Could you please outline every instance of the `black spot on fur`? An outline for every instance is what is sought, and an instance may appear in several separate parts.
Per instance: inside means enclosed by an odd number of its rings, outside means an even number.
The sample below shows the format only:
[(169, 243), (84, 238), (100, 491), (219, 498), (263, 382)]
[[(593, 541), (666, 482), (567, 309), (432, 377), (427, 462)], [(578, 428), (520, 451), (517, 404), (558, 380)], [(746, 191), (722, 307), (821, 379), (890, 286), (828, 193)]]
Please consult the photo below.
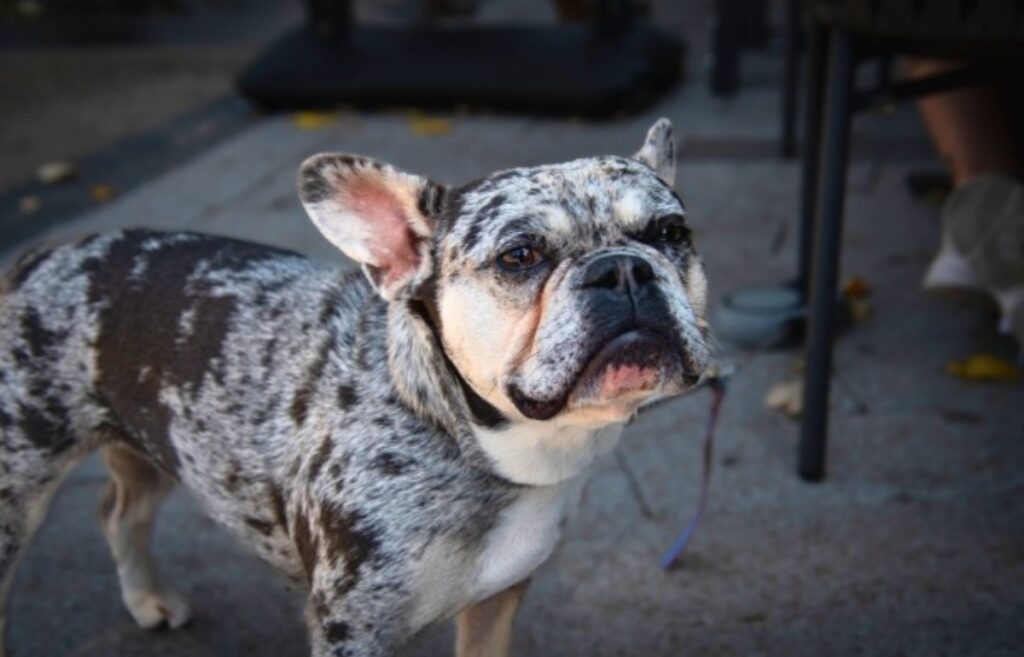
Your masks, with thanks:
[(381, 416), (374, 418), (373, 422), (376, 426), (384, 428), (389, 428), (393, 426), (393, 422), (391, 418), (382, 414)]
[(73, 441), (73, 435), (68, 424), (67, 410), (60, 405), (57, 401), (51, 398), (44, 401), (42, 407), (19, 404), (18, 414), (20, 427), (26, 438), (38, 447), (46, 449), (53, 453), (60, 453), (70, 447)]
[(329, 644), (336, 644), (341, 643), (347, 640), (350, 632), (350, 629), (347, 623), (335, 621), (333, 621), (326, 624), (324, 628), (325, 638)]
[(325, 505), (321, 508), (320, 523), (324, 538), (327, 556), (332, 560), (343, 559), (346, 577), (342, 592), (349, 590), (358, 582), (360, 568), (379, 548), (379, 540), (375, 532), (366, 524), (361, 514), (357, 512), (346, 513), (342, 510)]
[(48, 248), (39, 248), (23, 255), (15, 264), (11, 270), (9, 275), (9, 279), (14, 289), (20, 288), (24, 284), (34, 271), (46, 261), (53, 252), (53, 250)]
[(439, 214), (442, 207), (444, 196), (444, 187), (430, 181), (428, 181), (420, 191), (417, 201), (417, 207), (421, 214), (426, 217), (433, 217)]
[(317, 451), (310, 462), (308, 478), (309, 476), (309, 481), (315, 481), (318, 477), (324, 465), (329, 458), (333, 449), (333, 442), (330, 435), (325, 435)]
[(349, 410), (359, 402), (358, 394), (351, 384), (340, 384), (337, 391), (338, 403), (341, 410), (345, 411)]
[(397, 476), (402, 474), (411, 464), (408, 460), (390, 452), (383, 452), (377, 456), (373, 463), (374, 467), (383, 474), (387, 476)]
[(187, 339), (178, 343), (184, 345), (178, 352), (189, 356), (180, 361), (178, 369), (178, 377), (180, 381), (190, 384), (194, 392), (201, 386), (206, 373), (211, 373), (219, 383), (223, 383), (223, 369), (215, 365), (221, 354), (223, 341), (229, 331), (230, 321), (236, 310), (237, 302), (233, 297), (222, 296), (204, 298), (199, 301), (196, 309), (192, 333)]
[(297, 390), (293, 398), (290, 410), (291, 415), (297, 426), (301, 426), (305, 423), (311, 398), (319, 382), (331, 351), (334, 347), (333, 334), (323, 342), (316, 357), (308, 369), (304, 380)]
[(273, 484), (268, 484), (267, 489), (267, 495), (270, 509), (273, 515), (274, 522), (279, 526), (285, 527), (287, 523), (285, 501), (281, 491)]
[(245, 518), (245, 523), (263, 535), (268, 536), (272, 534), (276, 526), (271, 522), (257, 518), (251, 517)]
[[(166, 234), (149, 231), (127, 231), (110, 246), (106, 254), (85, 260), (81, 266), (89, 281), (88, 300), (99, 307), (99, 331), (96, 343), (98, 373), (97, 390), (102, 401), (133, 438), (136, 447), (154, 456), (171, 474), (177, 470), (178, 459), (168, 434), (173, 412), (159, 400), (164, 384), (175, 385), (194, 397), (208, 373), (218, 378), (222, 374), (216, 368), (237, 301), (229, 296), (214, 297), (197, 270), (201, 264), (209, 271), (243, 272), (265, 261), (292, 255), (284, 251), (238, 241), (188, 233)], [(190, 335), (178, 335), (181, 316), (191, 309), (194, 313)]]
[(40, 316), (34, 308), (29, 308), (22, 317), (21, 327), (22, 331), (21, 335), (28, 345), (33, 357), (40, 358), (47, 354), (52, 346), (63, 339), (66, 335), (48, 330), (42, 323)]
[(345, 292), (344, 285), (347, 281), (329, 290), (325, 296), (319, 320), (320, 325), (327, 326), (331, 320), (336, 314)]
[(301, 426), (305, 423), (309, 405), (309, 398), (312, 391), (308, 387), (304, 386), (297, 390), (293, 398), (290, 409), (290, 413), (296, 425)]
[(311, 583), (316, 564), (319, 545), (318, 540), (310, 533), (309, 519), (305, 517), (302, 513), (296, 513), (296, 521), (293, 533), (293, 539), (305, 572), (307, 577), (307, 583)]
[(240, 467), (237, 463), (231, 463), (223, 481), (225, 488), (230, 492), (237, 492), (239, 486), (243, 483), (243, 479)]
[[(318, 158), (315, 166), (303, 168), (300, 172), (300, 197), (304, 203), (318, 203), (333, 196), (336, 192), (337, 181), (331, 178), (339, 174), (338, 169), (351, 169), (361, 165), (368, 165), (377, 170), (381, 170), (382, 166), (378, 162), (343, 154)], [(328, 168), (335, 170), (327, 173)]]
[(272, 367), (274, 356), (277, 350), (277, 336), (271, 336), (267, 343), (261, 358), (260, 362), (265, 371), (265, 374), (268, 375), (272, 373)]
[(479, 240), (481, 230), (484, 225), (492, 222), (508, 199), (505, 195), (499, 193), (492, 197), (479, 211), (472, 221), (460, 246), (464, 252), (472, 250)]
[(302, 171), (299, 190), (300, 198), (303, 203), (318, 203), (330, 197), (333, 191), (331, 186), (320, 171), (316, 170)]
[(312, 594), (310, 601), (316, 618), (323, 622), (329, 617), (331, 611), (329, 606), (322, 591), (317, 591)]

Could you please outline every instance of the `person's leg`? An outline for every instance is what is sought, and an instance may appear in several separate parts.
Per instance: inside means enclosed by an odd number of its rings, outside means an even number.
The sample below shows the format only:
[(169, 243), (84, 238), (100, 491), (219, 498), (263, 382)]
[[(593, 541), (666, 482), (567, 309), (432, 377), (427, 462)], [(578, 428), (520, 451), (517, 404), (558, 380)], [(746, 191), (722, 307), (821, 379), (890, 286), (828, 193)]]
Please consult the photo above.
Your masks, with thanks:
[[(943, 232), (940, 250), (925, 275), (924, 286), (930, 290), (957, 288), (984, 292), (998, 303), (1001, 314), (1000, 330), (1014, 335), (1020, 345), (1024, 346), (1024, 184), (1020, 181), (1024, 170), (1024, 159), (1006, 103), (998, 90), (991, 86), (976, 86), (926, 97), (918, 101), (919, 110), (937, 148), (953, 176), (954, 188), (942, 209)], [(906, 62), (907, 75), (913, 78), (927, 77), (960, 66), (958, 62), (916, 59)]]
[[(940, 155), (949, 168), (955, 187), (979, 175), (989, 173), (1003, 173), (1016, 176), (1024, 172), (1024, 162), (1018, 148), (1008, 111), (998, 91), (993, 86), (974, 86), (925, 97), (917, 101), (918, 108)], [(907, 59), (905, 65), (907, 76), (914, 79), (928, 77), (963, 66), (961, 62), (936, 59)]]

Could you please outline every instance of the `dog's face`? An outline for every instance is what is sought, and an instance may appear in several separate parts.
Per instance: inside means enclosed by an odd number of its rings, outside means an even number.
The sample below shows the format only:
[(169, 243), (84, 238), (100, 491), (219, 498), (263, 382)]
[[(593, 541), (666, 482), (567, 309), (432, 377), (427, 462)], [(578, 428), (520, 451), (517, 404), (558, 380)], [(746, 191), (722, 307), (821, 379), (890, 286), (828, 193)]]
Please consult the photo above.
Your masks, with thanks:
[(452, 191), (363, 158), (322, 154), (305, 162), (299, 178), (303, 201), (320, 230), (351, 257), (363, 263), (370, 278), (387, 300), (415, 297), (428, 290), (436, 310), (441, 338), (450, 359), (477, 394), (510, 418), (553, 419), (567, 425), (598, 426), (626, 418), (641, 404), (655, 397), (677, 394), (694, 384), (705, 367), (708, 355), (703, 318), (706, 290), (703, 268), (691, 242), (683, 205), (672, 189), (675, 165), (670, 123), (663, 119), (652, 127), (640, 152), (632, 158), (609, 157), (586, 158), (562, 164), (507, 170)]

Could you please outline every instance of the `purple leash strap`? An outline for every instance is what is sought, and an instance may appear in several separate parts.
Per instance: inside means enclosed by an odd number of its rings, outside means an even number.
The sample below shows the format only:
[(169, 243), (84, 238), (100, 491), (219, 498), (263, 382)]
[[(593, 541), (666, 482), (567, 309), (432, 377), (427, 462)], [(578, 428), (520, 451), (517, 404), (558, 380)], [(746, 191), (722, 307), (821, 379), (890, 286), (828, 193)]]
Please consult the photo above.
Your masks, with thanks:
[(661, 557), (661, 568), (668, 569), (674, 565), (694, 535), (699, 526), (705, 511), (709, 490), (709, 486), (713, 460), (713, 439), (725, 390), (725, 383), (722, 377), (714, 376), (707, 381), (712, 395), (711, 404), (703, 447), (703, 460), (702, 481), (697, 510), (692, 518), (666, 553)]

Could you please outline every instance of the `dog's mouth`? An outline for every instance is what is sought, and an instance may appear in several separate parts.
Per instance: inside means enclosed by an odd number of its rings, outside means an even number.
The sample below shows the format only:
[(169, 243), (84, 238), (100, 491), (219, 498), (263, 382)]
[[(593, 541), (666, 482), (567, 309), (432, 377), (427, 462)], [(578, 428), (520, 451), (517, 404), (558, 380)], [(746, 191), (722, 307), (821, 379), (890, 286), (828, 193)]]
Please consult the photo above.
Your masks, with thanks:
[(585, 366), (562, 394), (550, 399), (536, 399), (526, 395), (514, 381), (507, 386), (508, 397), (525, 417), (536, 420), (549, 420), (564, 410), (571, 401), (591, 400), (590, 405), (630, 396), (641, 397), (656, 390), (667, 378), (681, 376), (685, 385), (692, 386), (699, 377), (689, 371), (684, 353), (672, 337), (657, 329), (646, 327), (632, 327), (599, 346), (585, 361)]

